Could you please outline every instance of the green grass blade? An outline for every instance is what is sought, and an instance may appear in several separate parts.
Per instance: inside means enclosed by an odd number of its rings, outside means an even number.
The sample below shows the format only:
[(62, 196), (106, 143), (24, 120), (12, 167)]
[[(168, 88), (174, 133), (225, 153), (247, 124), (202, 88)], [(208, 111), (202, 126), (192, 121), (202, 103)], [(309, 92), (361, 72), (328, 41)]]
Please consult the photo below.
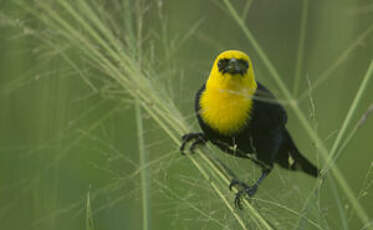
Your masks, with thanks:
[(309, 0), (303, 0), (302, 3), (302, 8), (300, 26), (300, 32), (299, 37), (297, 54), (297, 58), (295, 66), (295, 77), (293, 89), (293, 95), (297, 95), (299, 90), (302, 71), (303, 62), (304, 58), (304, 47), (306, 35), (307, 22), (308, 16), (308, 12)]
[(337, 206), (340, 219), (340, 221), (344, 230), (348, 230), (349, 228), (348, 222), (347, 221), (347, 217), (342, 200), (336, 185), (333, 178), (331, 178), (328, 183), (334, 196), (333, 196), (336, 201)]
[(345, 148), (346, 148), (355, 135), (359, 128), (363, 126), (367, 119), (371, 114), (373, 111), (373, 104), (371, 104), (365, 113), (361, 116), (360, 120), (356, 123), (352, 129), (348, 134), (348, 135), (343, 142), (336, 153), (334, 158), (334, 162), (337, 161), (340, 156)]
[(93, 214), (91, 204), (91, 197), (90, 192), (89, 190), (87, 194), (86, 209), (86, 230), (93, 230), (95, 229), (94, 225)]
[(373, 25), (370, 25), (368, 28), (359, 35), (357, 37), (338, 57), (333, 63), (329, 65), (329, 67), (322, 72), (315, 82), (313, 82), (312, 89), (305, 90), (298, 98), (298, 101), (302, 101), (306, 98), (310, 91), (315, 89), (318, 87), (330, 77), (333, 72), (349, 58), (352, 52), (356, 50), (356, 48), (360, 46), (364, 43), (367, 38), (373, 31)]
[(140, 173), (141, 177), (142, 202), (142, 214), (143, 226), (143, 230), (150, 230), (150, 200), (149, 196), (150, 192), (150, 182), (149, 178), (150, 174), (149, 169), (147, 166), (148, 158), (147, 154), (145, 150), (144, 134), (143, 129), (143, 120), (140, 103), (138, 99), (136, 99), (135, 108), (136, 115), (137, 135), (138, 142), (139, 160), (139, 167), (142, 169)]
[(368, 70), (365, 75), (362, 82), (361, 83), (356, 95), (352, 103), (344, 121), (339, 132), (338, 131), (338, 135), (335, 140), (332, 147), (328, 158), (326, 163), (327, 167), (324, 171), (326, 172), (330, 169), (329, 168), (333, 166), (333, 162), (332, 162), (335, 157), (336, 152), (337, 154), (337, 149), (340, 145), (342, 140), (342, 138), (346, 131), (348, 126), (350, 123), (359, 103), (371, 77), (373, 74), (373, 61), (371, 61)]

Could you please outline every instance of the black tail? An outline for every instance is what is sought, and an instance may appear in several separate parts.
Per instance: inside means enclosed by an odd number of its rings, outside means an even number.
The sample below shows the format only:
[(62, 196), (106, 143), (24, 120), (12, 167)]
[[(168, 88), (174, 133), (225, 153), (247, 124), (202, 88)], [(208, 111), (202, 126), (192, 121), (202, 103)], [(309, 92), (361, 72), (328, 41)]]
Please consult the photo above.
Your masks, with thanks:
[(298, 150), (293, 141), (287, 130), (285, 128), (283, 138), (284, 141), (276, 160), (276, 162), (280, 164), (283, 167), (292, 170), (300, 170), (311, 176), (316, 177), (320, 176), (320, 170), (315, 166), (308, 160), (303, 156), (301, 154)]
[(291, 156), (295, 159), (295, 164), (294, 166), (296, 170), (300, 169), (301, 170), (307, 174), (308, 174), (314, 177), (318, 177), (320, 174), (320, 170), (314, 165), (304, 157), (297, 151), (293, 152), (290, 152)]

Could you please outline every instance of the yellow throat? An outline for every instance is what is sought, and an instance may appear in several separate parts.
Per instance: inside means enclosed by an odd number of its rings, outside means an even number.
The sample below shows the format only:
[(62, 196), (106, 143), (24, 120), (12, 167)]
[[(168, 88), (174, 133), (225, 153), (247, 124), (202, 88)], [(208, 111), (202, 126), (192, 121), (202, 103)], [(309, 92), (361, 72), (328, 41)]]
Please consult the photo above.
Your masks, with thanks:
[[(256, 91), (257, 85), (255, 81), (254, 73), (252, 63), (249, 57), (243, 52), (235, 50), (230, 50), (222, 52), (216, 59), (209, 76), (199, 102), (201, 109), (199, 112), (204, 122), (210, 126), (213, 129), (224, 135), (228, 135), (233, 134), (243, 128), (249, 120), (252, 107), (252, 97)], [(221, 60), (233, 60), (231, 59), (239, 60), (248, 65), (247, 71), (243, 73), (235, 73), (225, 72), (221, 70)]]

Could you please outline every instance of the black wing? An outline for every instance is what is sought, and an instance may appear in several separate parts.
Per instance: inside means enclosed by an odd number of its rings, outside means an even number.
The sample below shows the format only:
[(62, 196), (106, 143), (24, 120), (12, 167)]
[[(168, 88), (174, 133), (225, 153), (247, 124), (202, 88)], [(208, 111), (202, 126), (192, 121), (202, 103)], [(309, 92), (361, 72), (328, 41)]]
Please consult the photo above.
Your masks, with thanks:
[(273, 94), (266, 88), (258, 82), (257, 84), (258, 86), (253, 100), (254, 102), (252, 114), (252, 124), (263, 130), (273, 129), (279, 126), (284, 126), (287, 122), (287, 115), (285, 110), (282, 105), (278, 102)]
[(199, 116), (199, 112), (201, 108), (200, 107), (199, 101), (202, 93), (205, 89), (205, 84), (202, 85), (202, 86), (197, 92), (195, 96), (195, 111), (198, 118)]

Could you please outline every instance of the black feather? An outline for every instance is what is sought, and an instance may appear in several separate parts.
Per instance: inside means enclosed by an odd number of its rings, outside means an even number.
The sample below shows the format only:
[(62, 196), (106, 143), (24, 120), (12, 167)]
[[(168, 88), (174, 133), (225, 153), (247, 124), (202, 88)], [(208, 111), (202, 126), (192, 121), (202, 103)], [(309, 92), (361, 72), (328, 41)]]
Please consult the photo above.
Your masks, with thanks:
[[(274, 163), (277, 163), (284, 168), (291, 170), (300, 170), (310, 175), (315, 177), (319, 175), (319, 170), (303, 156), (299, 152), (285, 126), (287, 122), (287, 115), (285, 110), (282, 105), (277, 102), (273, 94), (266, 88), (258, 82), (258, 86), (256, 92), (253, 97), (253, 105), (252, 110), (245, 127), (238, 132), (231, 135), (224, 135), (213, 129), (209, 125), (205, 123), (199, 112), (201, 108), (199, 103), (201, 95), (205, 89), (205, 84), (197, 93), (195, 99), (195, 109), (198, 120), (206, 139), (218, 146), (223, 151), (236, 156), (246, 158), (255, 159), (254, 162), (267, 169), (271, 169)], [(295, 164), (290, 164), (293, 159)]]

